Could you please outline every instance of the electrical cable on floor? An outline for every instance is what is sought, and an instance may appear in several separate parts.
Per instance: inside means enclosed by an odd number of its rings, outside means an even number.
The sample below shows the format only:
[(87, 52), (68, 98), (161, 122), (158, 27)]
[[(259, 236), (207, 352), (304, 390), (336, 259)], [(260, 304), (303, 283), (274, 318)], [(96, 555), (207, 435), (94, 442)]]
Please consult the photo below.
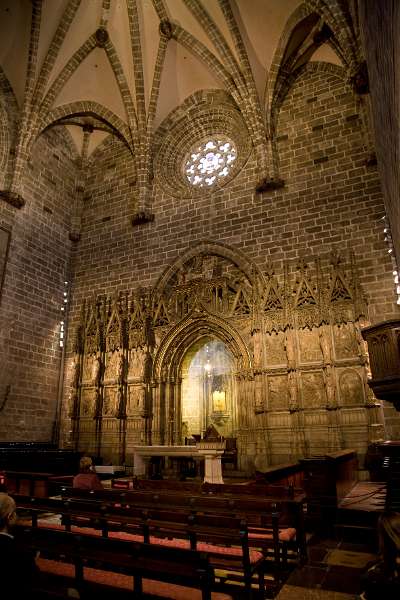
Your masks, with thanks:
[(362, 499), (365, 499), (370, 498), (376, 495), (377, 494), (382, 492), (382, 490), (386, 490), (386, 483), (385, 485), (370, 492), (358, 495), (351, 496), (349, 500), (344, 499), (341, 503), (340, 502), (339, 508), (345, 507), (359, 502), (361, 498)]

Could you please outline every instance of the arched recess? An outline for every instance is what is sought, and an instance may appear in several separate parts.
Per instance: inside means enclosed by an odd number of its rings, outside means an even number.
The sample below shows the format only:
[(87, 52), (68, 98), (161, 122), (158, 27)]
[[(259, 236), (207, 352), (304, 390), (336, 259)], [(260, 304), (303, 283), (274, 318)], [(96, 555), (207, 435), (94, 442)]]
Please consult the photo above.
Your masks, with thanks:
[(199, 240), (182, 254), (168, 267), (167, 267), (158, 280), (154, 288), (154, 293), (155, 297), (160, 296), (167, 287), (169, 282), (184, 265), (193, 258), (197, 256), (215, 255), (232, 262), (246, 277), (254, 290), (258, 290), (258, 284), (264, 281), (264, 277), (261, 271), (256, 264), (249, 259), (244, 253), (225, 244), (218, 243), (205, 240)]
[(181, 439), (182, 364), (186, 353), (195, 343), (207, 338), (213, 338), (223, 343), (233, 357), (236, 382), (236, 395), (238, 402), (234, 409), (234, 417), (235, 437), (240, 438), (240, 431), (247, 426), (247, 416), (252, 407), (252, 397), (247, 385), (252, 378), (253, 368), (252, 355), (239, 331), (225, 319), (201, 309), (196, 309), (171, 329), (163, 340), (154, 358), (152, 373), (152, 386), (153, 390), (151, 411), (152, 419), (152, 444), (158, 443), (171, 445), (179, 443)]
[(6, 177), (9, 166), (9, 162), (10, 150), (15, 146), (17, 135), (17, 123), (19, 116), (19, 111), (18, 104), (11, 86), (4, 72), (0, 66), (0, 187), (6, 187)]
[(133, 145), (131, 133), (127, 125), (116, 115), (105, 107), (93, 101), (81, 101), (59, 106), (48, 113), (46, 117), (41, 123), (35, 139), (46, 129), (55, 125), (74, 123), (74, 119), (82, 117), (99, 124), (94, 128), (101, 129), (121, 139), (133, 154)]
[(343, 64), (343, 75), (349, 79), (356, 72), (357, 62), (361, 61), (354, 32), (338, 7), (334, 10), (322, 0), (307, 0), (296, 8), (286, 23), (273, 58), (266, 89), (265, 99), (266, 107), (266, 117), (270, 138), (275, 177), (280, 177), (279, 158), (277, 146), (277, 125), (281, 106), (299, 73), (304, 73), (312, 56), (319, 47), (325, 44), (329, 45)]

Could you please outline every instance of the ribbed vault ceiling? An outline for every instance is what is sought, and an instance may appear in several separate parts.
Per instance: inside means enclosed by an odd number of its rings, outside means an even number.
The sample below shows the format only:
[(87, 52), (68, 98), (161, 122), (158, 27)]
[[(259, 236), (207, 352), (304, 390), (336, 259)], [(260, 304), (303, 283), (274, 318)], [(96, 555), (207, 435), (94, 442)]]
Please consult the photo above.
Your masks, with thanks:
[[(78, 153), (82, 151), (84, 115), (73, 115), (75, 103), (89, 101), (118, 117), (132, 131), (146, 128), (155, 131), (161, 122), (192, 93), (206, 89), (226, 89), (231, 81), (241, 97), (244, 89), (253, 87), (261, 106), (266, 110), (271, 71), (284, 30), (292, 14), (302, 4), (297, 0), (156, 0), (46, 0), (42, 2), (27, 0), (0, 0), (0, 64), (13, 89), (20, 109), (27, 103), (35, 108), (42, 120), (57, 107), (69, 106), (59, 123), (66, 124), (75, 142)], [(332, 45), (324, 42), (311, 50), (307, 60), (321, 60), (342, 64)], [(95, 128), (86, 151), (90, 154), (106, 135), (107, 128), (97, 127), (93, 120)], [(305, 35), (300, 32), (299, 39), (292, 39), (294, 46), (303, 44)], [(34, 4), (34, 19), (30, 18)], [(315, 30), (319, 23), (311, 23)]]

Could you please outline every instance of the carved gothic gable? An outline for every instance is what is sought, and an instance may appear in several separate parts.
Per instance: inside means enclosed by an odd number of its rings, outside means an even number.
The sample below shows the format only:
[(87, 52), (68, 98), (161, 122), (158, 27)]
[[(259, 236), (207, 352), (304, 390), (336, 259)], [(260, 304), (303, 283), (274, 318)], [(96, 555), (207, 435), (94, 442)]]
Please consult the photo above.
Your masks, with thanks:
[(314, 293), (315, 293), (308, 282), (304, 277), (300, 283), (297, 290), (295, 300), (295, 308), (302, 308), (310, 306), (316, 306), (317, 302)]
[(154, 316), (154, 327), (167, 325), (170, 323), (170, 319), (167, 308), (165, 299), (162, 297), (156, 304)]
[(100, 326), (93, 312), (92, 312), (89, 318), (86, 329), (85, 334), (85, 341), (84, 348), (86, 354), (94, 354), (100, 351), (101, 345), (101, 339)]
[(236, 293), (231, 310), (231, 314), (234, 316), (250, 316), (252, 312), (251, 304), (251, 300), (247, 292), (241, 284)]
[(352, 300), (352, 296), (341, 274), (337, 273), (331, 289), (330, 296), (330, 302), (333, 303), (349, 300)]
[[(320, 324), (320, 313), (321, 307), (319, 301), (319, 290), (316, 284), (312, 280), (309, 271), (309, 267), (304, 261), (300, 261), (298, 267), (296, 285), (294, 292), (294, 299), (293, 306), (295, 313), (295, 319), (296, 323), (299, 328), (307, 328), (312, 329), (313, 326)], [(316, 279), (319, 280), (318, 273), (319, 266), (317, 261), (317, 274)]]
[(123, 328), (118, 314), (115, 309), (111, 315), (107, 325), (106, 334), (106, 352), (113, 352), (122, 348), (123, 346)]
[(266, 292), (264, 303), (264, 311), (270, 311), (283, 310), (283, 303), (277, 290), (273, 282), (270, 282)]
[(128, 344), (129, 349), (134, 348), (139, 346), (143, 346), (145, 342), (146, 307), (142, 291), (140, 289), (139, 292), (129, 298), (128, 305), (127, 330)]
[(357, 275), (354, 265), (354, 261), (352, 255), (350, 263), (345, 270), (344, 259), (337, 253), (333, 253), (330, 262), (331, 266), (330, 283), (328, 290), (328, 304), (331, 323), (339, 324), (353, 321), (365, 314), (365, 306), (361, 293)]
[(268, 272), (268, 279), (265, 291), (262, 298), (262, 311), (264, 311), (266, 331), (270, 332), (284, 330), (285, 326), (286, 326), (284, 297), (279, 288), (278, 281), (274, 275), (274, 271), (270, 268)]

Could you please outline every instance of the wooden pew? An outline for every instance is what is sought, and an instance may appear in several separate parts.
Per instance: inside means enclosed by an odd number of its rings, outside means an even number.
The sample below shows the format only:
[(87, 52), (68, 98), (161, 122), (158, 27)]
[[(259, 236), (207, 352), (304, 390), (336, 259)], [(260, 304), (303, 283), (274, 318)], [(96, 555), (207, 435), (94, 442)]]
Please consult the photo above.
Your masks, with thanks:
[[(87, 586), (88, 580), (104, 584), (108, 579), (99, 576), (98, 570), (122, 574), (133, 578), (130, 584), (135, 597), (140, 597), (143, 592), (143, 578), (181, 585), (201, 590), (202, 600), (211, 600), (211, 590), (216, 587), (214, 572), (206, 553), (180, 548), (103, 538), (94, 538), (89, 535), (77, 535), (70, 532), (44, 529), (31, 527), (18, 532), (18, 538), (26, 547), (35, 552), (40, 552), (41, 557), (39, 562), (42, 572), (52, 574), (60, 572), (54, 562), (63, 564), (66, 568), (61, 572), (72, 573), (68, 566), (73, 565), (73, 586), (79, 590), (83, 599), (92, 597)], [(229, 597), (224, 594), (221, 600), (225, 600)]]
[[(151, 509), (168, 509), (172, 507), (176, 511), (190, 511), (194, 513), (202, 512), (208, 514), (233, 515), (247, 520), (251, 528), (256, 528), (254, 532), (250, 531), (250, 541), (251, 545), (263, 540), (263, 550), (274, 554), (274, 562), (278, 560), (276, 546), (280, 546), (283, 568), (287, 565), (288, 550), (294, 551), (300, 564), (307, 561), (303, 507), (306, 495), (302, 492), (295, 492), (292, 497), (287, 496), (283, 498), (279, 495), (262, 497), (258, 496), (243, 495), (239, 497), (219, 494), (210, 494), (192, 495), (178, 492), (174, 493), (170, 490), (158, 493), (148, 490), (137, 490), (121, 492), (116, 490), (104, 490), (93, 492), (86, 490), (64, 489), (64, 495), (68, 497), (92, 499), (103, 502), (109, 500), (125, 506), (133, 506)], [(279, 513), (279, 537), (277, 541), (273, 539), (272, 513)]]
[(257, 576), (260, 595), (264, 592), (264, 557), (262, 553), (249, 548), (247, 525), (244, 520), (225, 515), (195, 515), (190, 511), (168, 511), (152, 510), (135, 507), (109, 505), (82, 499), (74, 500), (40, 499), (21, 497), (14, 497), (18, 508), (28, 509), (32, 516), (32, 527), (37, 527), (40, 513), (53, 511), (62, 516), (62, 522), (68, 532), (76, 526), (92, 528), (92, 534), (101, 533), (102, 537), (108, 537), (111, 531), (126, 532), (132, 536), (135, 541), (154, 544), (162, 543), (174, 547), (179, 547), (186, 542), (186, 548), (205, 551), (209, 555), (211, 566), (229, 571), (229, 578), (238, 579), (236, 573), (240, 571), (239, 581), (243, 582), (246, 590), (250, 593), (253, 575)]
[(240, 495), (267, 496), (275, 499), (304, 495), (304, 490), (291, 484), (287, 485), (279, 484), (269, 484), (265, 481), (255, 481), (243, 484), (231, 483), (233, 484), (216, 484), (184, 481), (180, 482), (173, 480), (158, 480), (140, 479), (136, 478), (130, 479), (112, 479), (112, 490), (137, 490), (152, 491), (158, 493), (168, 492), (193, 495), (208, 494), (242, 496)]
[[(66, 500), (51, 500), (46, 504), (46, 499), (15, 498), (19, 507), (31, 509), (33, 524), (37, 523), (37, 512), (52, 511), (63, 515), (63, 523), (70, 531), (72, 525), (98, 528), (106, 537), (109, 531), (123, 531), (139, 536), (140, 541), (149, 541), (150, 534), (149, 529), (150, 524), (155, 528), (154, 522), (162, 520), (160, 514), (164, 514), (164, 520), (180, 523), (181, 531), (186, 531), (184, 536), (187, 540), (187, 525), (190, 520), (204, 514), (211, 524), (231, 517), (246, 521), (249, 526), (248, 545), (252, 548), (261, 549), (271, 568), (275, 578), (279, 579), (280, 571), (287, 566), (288, 549), (294, 550), (300, 562), (304, 561), (306, 555), (304, 533), (302, 527), (302, 505), (294, 502), (277, 504), (263, 499), (246, 498), (236, 499), (225, 497), (181, 497), (175, 500), (169, 495), (152, 494), (151, 492), (137, 492), (124, 496), (123, 500), (118, 496), (119, 502), (106, 503), (103, 499), (106, 492), (99, 492), (101, 499), (96, 499), (97, 495), (84, 491), (83, 496)], [(163, 529), (171, 529), (171, 522)], [(170, 533), (170, 537), (174, 537), (176, 533)], [(116, 494), (111, 494), (114, 501)]]

